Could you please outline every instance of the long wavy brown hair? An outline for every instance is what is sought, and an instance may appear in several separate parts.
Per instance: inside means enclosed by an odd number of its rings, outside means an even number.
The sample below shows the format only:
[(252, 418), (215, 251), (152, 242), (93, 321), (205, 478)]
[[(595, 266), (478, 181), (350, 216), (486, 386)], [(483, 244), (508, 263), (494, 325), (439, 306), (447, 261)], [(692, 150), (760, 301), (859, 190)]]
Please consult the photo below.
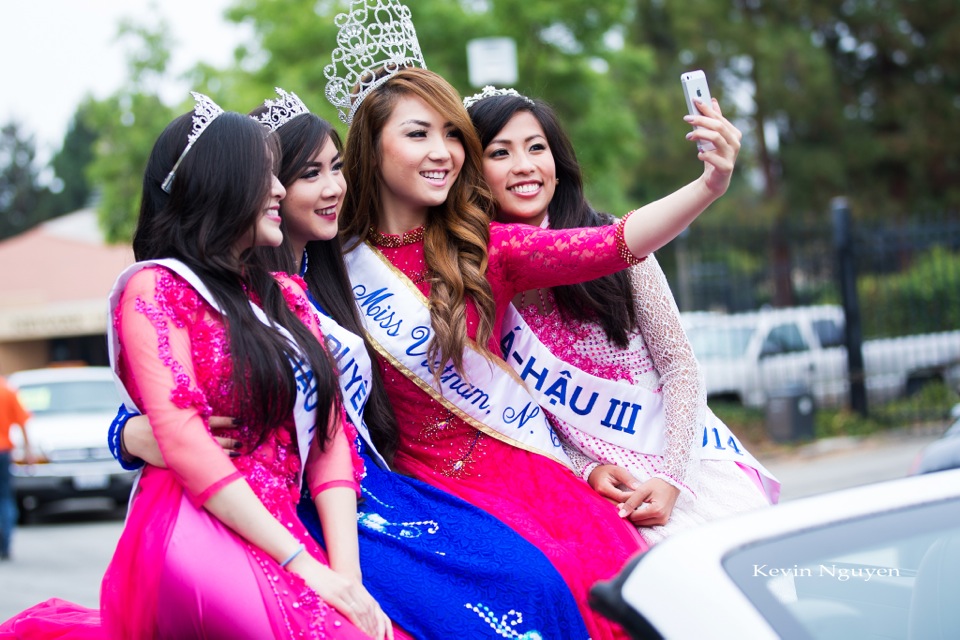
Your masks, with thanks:
[(481, 161), (482, 146), (457, 91), (439, 75), (421, 68), (407, 68), (398, 72), (367, 96), (356, 112), (349, 131), (344, 156), (344, 173), (349, 186), (341, 212), (341, 231), (345, 237), (367, 238), (371, 227), (379, 227), (384, 214), (379, 197), (383, 183), (380, 163), (382, 130), (399, 98), (410, 96), (419, 98), (434, 109), (457, 130), (465, 151), (464, 164), (444, 203), (429, 209), (424, 238), (425, 259), (430, 272), (430, 313), (434, 334), (428, 346), (428, 359), (435, 374), (450, 362), (462, 376), (463, 353), (467, 345), (466, 299), (474, 301), (479, 317), (475, 343), (482, 354), (491, 359), (488, 343), (492, 333), (495, 309), (491, 288), (485, 277), (488, 260), (489, 225), (493, 203), (492, 195), (483, 178)]

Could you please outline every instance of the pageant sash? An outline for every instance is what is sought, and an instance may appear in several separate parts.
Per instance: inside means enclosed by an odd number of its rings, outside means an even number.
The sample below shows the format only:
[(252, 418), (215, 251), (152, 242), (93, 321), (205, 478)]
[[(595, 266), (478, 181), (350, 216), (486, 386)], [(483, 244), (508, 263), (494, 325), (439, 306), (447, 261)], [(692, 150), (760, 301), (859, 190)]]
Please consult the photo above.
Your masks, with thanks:
[(432, 397), (473, 427), (520, 448), (550, 457), (568, 466), (572, 466), (545, 414), (513, 372), (500, 361), (489, 361), (472, 346), (464, 352), (464, 379), (448, 364), (434, 377), (426, 357), (427, 345), (433, 335), (427, 298), (379, 252), (365, 242), (344, 255), (350, 279), (363, 323), (373, 346), (402, 373)]
[[(180, 276), (221, 315), (226, 315), (204, 283), (187, 265), (176, 259), (161, 259), (137, 262), (125, 269), (118, 277), (108, 297), (108, 345), (109, 355), (116, 385), (123, 401), (128, 410), (143, 413), (135, 404), (119, 377), (117, 369), (120, 350), (119, 338), (112, 320), (114, 311), (120, 300), (123, 291), (130, 278), (136, 273), (149, 266), (160, 266), (176, 273)], [(306, 360), (301, 357), (299, 348), (292, 336), (286, 329), (272, 322), (261, 309), (251, 301), (250, 305), (258, 319), (265, 324), (278, 331), (286, 338), (299, 358), (299, 362), (291, 360), (297, 385), (297, 398), (294, 410), (294, 415), (298, 439), (298, 447), (301, 460), (301, 472), (306, 467), (307, 453), (316, 428), (316, 414), (317, 394), (316, 379)]]
[[(649, 455), (663, 455), (665, 451), (665, 419), (662, 395), (626, 382), (609, 380), (592, 375), (559, 359), (543, 344), (514, 307), (510, 305), (504, 317), (501, 347), (504, 357), (544, 409), (587, 434), (628, 450)], [(708, 407), (699, 440), (701, 459), (734, 461), (757, 471), (768, 496), (774, 503), (779, 494), (779, 482), (740, 442), (730, 430)]]
[(335, 363), (345, 410), (360, 435), (365, 441), (374, 459), (381, 468), (388, 470), (388, 466), (374, 445), (363, 417), (369, 391), (372, 387), (372, 363), (362, 338), (339, 325), (333, 318), (325, 314), (321, 308), (311, 297), (327, 348)]

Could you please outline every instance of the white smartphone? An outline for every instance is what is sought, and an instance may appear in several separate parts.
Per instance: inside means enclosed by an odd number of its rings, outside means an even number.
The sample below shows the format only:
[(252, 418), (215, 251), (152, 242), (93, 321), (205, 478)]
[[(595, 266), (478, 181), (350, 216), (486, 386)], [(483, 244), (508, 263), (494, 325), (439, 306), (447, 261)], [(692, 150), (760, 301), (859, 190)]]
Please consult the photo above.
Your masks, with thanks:
[[(695, 105), (694, 100), (699, 100), (709, 105), (711, 104), (711, 96), (705, 74), (702, 70), (696, 70), (681, 74), (681, 82), (686, 102), (688, 114), (693, 115), (702, 115)], [(715, 149), (715, 145), (711, 142), (697, 140), (698, 151), (707, 151)]]

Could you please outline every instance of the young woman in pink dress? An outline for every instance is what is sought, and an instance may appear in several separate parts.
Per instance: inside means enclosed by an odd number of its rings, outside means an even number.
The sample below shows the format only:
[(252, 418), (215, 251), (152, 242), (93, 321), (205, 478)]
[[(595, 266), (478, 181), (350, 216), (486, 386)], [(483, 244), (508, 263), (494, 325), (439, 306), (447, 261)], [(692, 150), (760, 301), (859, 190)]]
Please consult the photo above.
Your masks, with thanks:
[[(422, 68), (394, 63), (339, 79), (337, 63), (352, 56), (350, 45), (364, 27), (348, 20), (332, 65), (327, 68), (327, 95), (350, 125), (344, 157), (348, 190), (341, 216), (347, 263), (363, 318), (379, 354), (379, 364), (400, 428), (396, 467), (491, 512), (541, 549), (549, 557), (571, 587), (593, 639), (624, 637), (624, 630), (592, 611), (587, 602), (588, 590), (596, 581), (613, 576), (644, 544), (633, 526), (619, 517), (615, 508), (569, 470), (559, 445), (533, 427), (539, 410), (528, 404), (499, 407), (500, 395), (523, 389), (514, 379), (488, 394), (487, 380), (495, 386), (504, 363), (496, 354), (501, 318), (516, 292), (591, 279), (624, 269), (674, 237), (727, 187), (718, 180), (716, 192), (698, 187), (682, 190), (613, 226), (547, 232), (530, 226), (489, 223), (493, 203), (481, 173), (481, 146), (458, 94), (443, 78)], [(740, 145), (735, 133), (711, 124), (709, 136), (717, 141), (728, 178)], [(382, 32), (395, 34), (399, 28), (393, 24)], [(409, 22), (409, 10), (398, 11)]]
[[(514, 296), (515, 307), (537, 337), (559, 359), (597, 377), (637, 386), (662, 397), (662, 414), (649, 426), (663, 432), (664, 450), (654, 453), (627, 449), (582, 430), (583, 422), (571, 423), (553, 415), (553, 420), (579, 476), (620, 506), (620, 515), (634, 523), (650, 545), (677, 531), (724, 515), (769, 505), (756, 470), (734, 460), (701, 460), (701, 448), (713, 449), (713, 438), (701, 438), (707, 417), (706, 395), (700, 370), (682, 326), (679, 312), (665, 276), (652, 254), (646, 260), (621, 272), (580, 284), (526, 290)], [(581, 172), (572, 147), (552, 109), (546, 103), (520, 95), (515, 91), (490, 88), (464, 101), (483, 146), (483, 172), (497, 203), (497, 220), (554, 229), (609, 225), (612, 216), (595, 211), (584, 197)], [(710, 152), (700, 154), (704, 162), (703, 182), (718, 178)], [(720, 114), (715, 100), (712, 109)]]
[[(286, 192), (275, 176), (280, 148), (262, 125), (244, 114), (223, 111), (203, 95), (196, 94), (196, 110), (174, 120), (158, 138), (145, 171), (140, 217), (133, 245), (138, 262), (120, 276), (112, 296), (111, 354), (129, 407), (148, 414), (167, 469), (147, 465), (138, 483), (117, 549), (104, 577), (101, 592), (102, 635), (112, 638), (393, 638), (389, 620), (349, 569), (358, 565), (356, 516), (357, 482), (351, 447), (344, 429), (336, 375), (324, 350), (314, 314), (300, 282), (268, 273), (251, 248), (281, 244), (279, 204)], [(296, 509), (304, 472), (322, 522), (327, 545), (325, 553), (298, 520)], [(13, 636), (39, 637), (58, 630), (55, 606), (4, 624)], [(234, 426), (223, 434), (243, 444), (232, 456), (212, 438), (207, 420), (214, 415), (235, 416)], [(86, 632), (97, 626), (88, 618)]]

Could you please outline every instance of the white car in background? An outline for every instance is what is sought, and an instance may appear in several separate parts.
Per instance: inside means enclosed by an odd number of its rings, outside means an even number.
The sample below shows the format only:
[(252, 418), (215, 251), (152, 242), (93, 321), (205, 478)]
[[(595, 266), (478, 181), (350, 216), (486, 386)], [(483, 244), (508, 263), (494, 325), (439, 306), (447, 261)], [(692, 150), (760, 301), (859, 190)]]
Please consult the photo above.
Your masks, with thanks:
[(770, 640), (780, 638), (853, 640), (960, 638), (960, 468), (859, 487), (796, 500), (705, 524), (667, 539), (629, 563), (615, 579), (593, 586), (590, 603), (600, 612), (623, 624), (633, 638)]
[[(845, 405), (849, 398), (848, 364), (844, 336), (844, 310), (837, 304), (760, 310), (735, 314), (701, 313), (684, 313), (683, 318), (686, 333), (703, 372), (708, 399), (737, 402), (750, 407), (764, 407), (770, 399), (787, 390), (801, 388), (811, 391), (817, 407), (836, 407)], [(954, 387), (960, 384), (960, 328), (951, 331), (878, 339), (863, 340), (862, 345), (866, 391), (871, 402), (883, 402), (914, 393), (929, 382), (939, 381)]]
[(108, 429), (121, 402), (115, 386), (111, 369), (107, 367), (52, 367), (46, 369), (26, 370), (13, 373), (8, 378), (9, 384), (16, 389), (22, 404), (33, 415), (27, 424), (28, 436), (35, 459), (33, 464), (25, 464), (20, 430), (12, 430), (11, 438), (14, 442), (12, 473), (17, 501), (23, 515), (45, 504), (69, 498), (84, 497), (105, 497), (114, 500), (117, 505), (125, 505), (136, 473), (123, 470), (110, 453), (107, 442)]

